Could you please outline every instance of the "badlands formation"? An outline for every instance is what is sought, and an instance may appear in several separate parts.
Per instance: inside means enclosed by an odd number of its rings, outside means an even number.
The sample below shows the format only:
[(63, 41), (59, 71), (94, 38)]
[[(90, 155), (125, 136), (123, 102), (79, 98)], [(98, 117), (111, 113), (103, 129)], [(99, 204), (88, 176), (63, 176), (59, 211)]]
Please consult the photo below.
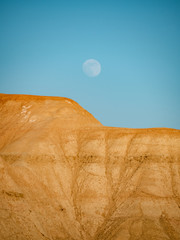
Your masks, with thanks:
[(173, 129), (132, 129), (105, 127), (89, 113), (72, 100), (66, 98), (0, 94), (0, 240), (180, 240), (180, 131)]

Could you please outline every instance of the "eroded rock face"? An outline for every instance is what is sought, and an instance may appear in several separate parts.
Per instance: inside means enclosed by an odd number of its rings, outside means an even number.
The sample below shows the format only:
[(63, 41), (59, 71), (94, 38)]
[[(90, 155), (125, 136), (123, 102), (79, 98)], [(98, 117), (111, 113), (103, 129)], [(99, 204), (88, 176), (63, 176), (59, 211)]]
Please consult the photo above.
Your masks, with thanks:
[(43, 240), (47, 239), (58, 240), (146, 240), (156, 239), (175, 240), (180, 239), (180, 131), (172, 129), (125, 129), (104, 127), (90, 114), (73, 101), (69, 99), (32, 96), (10, 95), (1, 94), (0, 99), (0, 227), (0, 239)]

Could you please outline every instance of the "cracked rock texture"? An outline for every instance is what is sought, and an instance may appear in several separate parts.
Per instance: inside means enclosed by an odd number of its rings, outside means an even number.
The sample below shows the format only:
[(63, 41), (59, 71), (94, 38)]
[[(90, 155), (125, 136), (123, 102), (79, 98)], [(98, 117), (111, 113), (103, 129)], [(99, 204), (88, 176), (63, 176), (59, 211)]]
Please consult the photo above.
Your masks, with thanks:
[(142, 240), (180, 240), (180, 131), (173, 129), (130, 129), (105, 127), (89, 113), (72, 100), (66, 98), (0, 94), (0, 240), (7, 240)]

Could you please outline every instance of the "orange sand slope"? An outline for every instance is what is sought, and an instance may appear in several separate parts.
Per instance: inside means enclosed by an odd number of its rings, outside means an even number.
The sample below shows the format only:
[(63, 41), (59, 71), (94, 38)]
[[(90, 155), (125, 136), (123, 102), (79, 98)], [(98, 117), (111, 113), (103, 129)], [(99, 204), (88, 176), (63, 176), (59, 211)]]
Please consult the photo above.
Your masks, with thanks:
[(170, 129), (130, 129), (105, 127), (89, 113), (73, 100), (66, 98), (0, 94), (0, 236), (0, 240), (108, 240), (180, 240), (180, 130)]

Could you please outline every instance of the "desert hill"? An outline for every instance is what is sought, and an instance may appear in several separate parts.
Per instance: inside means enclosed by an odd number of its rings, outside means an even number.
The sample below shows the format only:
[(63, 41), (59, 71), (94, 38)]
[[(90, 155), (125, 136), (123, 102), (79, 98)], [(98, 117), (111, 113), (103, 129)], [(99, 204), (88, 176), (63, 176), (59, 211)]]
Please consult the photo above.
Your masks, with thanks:
[(0, 239), (5, 240), (118, 240), (180, 240), (180, 131), (173, 129), (132, 129), (105, 127), (89, 113), (73, 100), (66, 98), (0, 94), (0, 235)]

